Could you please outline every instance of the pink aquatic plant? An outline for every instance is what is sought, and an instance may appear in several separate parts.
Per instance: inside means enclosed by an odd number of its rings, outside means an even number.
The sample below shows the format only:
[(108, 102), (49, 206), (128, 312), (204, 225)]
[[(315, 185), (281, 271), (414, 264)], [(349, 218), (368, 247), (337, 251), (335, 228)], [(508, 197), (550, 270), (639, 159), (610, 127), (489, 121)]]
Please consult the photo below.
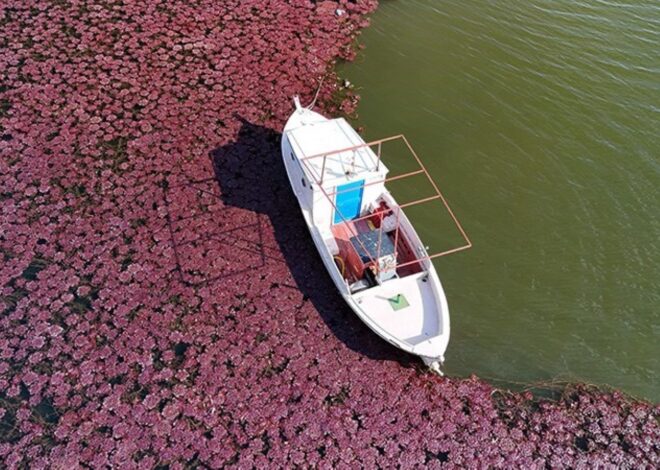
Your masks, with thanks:
[(576, 387), (555, 403), (501, 392), (478, 380), (441, 379), (420, 373), (413, 362), (378, 339), (345, 308), (319, 264), (280, 166), (277, 132), (290, 112), (293, 93), (311, 99), (322, 76), (326, 75), (318, 103), (328, 113), (355, 113), (358, 97), (343, 89), (330, 68), (337, 58), (352, 59), (354, 41), (376, 1), (236, 0), (101, 2), (74, 0), (56, 2), (7, 0), (0, 11), (0, 312), (0, 459), (7, 468), (74, 468), (78, 466), (134, 468), (355, 466), (554, 467), (607, 466), (658, 467), (658, 410), (616, 394)]

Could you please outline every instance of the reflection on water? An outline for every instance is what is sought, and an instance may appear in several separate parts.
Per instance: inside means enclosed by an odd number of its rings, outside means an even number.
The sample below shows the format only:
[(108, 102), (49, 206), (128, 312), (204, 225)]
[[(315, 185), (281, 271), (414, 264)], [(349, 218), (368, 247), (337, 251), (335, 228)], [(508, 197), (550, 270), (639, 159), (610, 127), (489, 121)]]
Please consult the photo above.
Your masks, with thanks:
[[(361, 97), (359, 122), (370, 139), (403, 132), (416, 148), (463, 221), (476, 247), (470, 251), (439, 260), (436, 264), (448, 296), (452, 317), (452, 339), (447, 356), (448, 373), (458, 375), (476, 374), (505, 383), (528, 382), (558, 378), (608, 384), (656, 401), (660, 400), (660, 314), (660, 5), (654, 0), (627, 3), (560, 0), (503, 1), (473, 0), (383, 1), (361, 40), (367, 47), (355, 63), (344, 66), (339, 72), (355, 84)], [(431, 248), (442, 248), (448, 240), (441, 211), (412, 215)]]

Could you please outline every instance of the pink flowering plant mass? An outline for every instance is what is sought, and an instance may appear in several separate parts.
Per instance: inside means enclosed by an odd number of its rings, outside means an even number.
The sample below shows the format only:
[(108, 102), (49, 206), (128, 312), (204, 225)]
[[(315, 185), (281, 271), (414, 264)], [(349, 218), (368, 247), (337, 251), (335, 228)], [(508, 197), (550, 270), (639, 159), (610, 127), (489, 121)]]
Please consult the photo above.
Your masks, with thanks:
[(427, 374), (415, 361), (378, 340), (344, 305), (323, 270), (304, 226), (279, 160), (279, 132), (292, 107), (290, 97), (297, 93), (310, 100), (324, 75), (318, 105), (329, 115), (354, 113), (358, 97), (339, 86), (331, 67), (337, 59), (352, 60), (356, 37), (376, 1), (246, 0), (157, 1), (5, 0), (0, 6), (0, 460), (2, 468), (129, 468), (310, 467), (333, 468), (379, 467), (530, 468), (607, 467), (654, 468), (658, 466), (658, 409), (619, 395), (576, 386), (555, 401), (502, 392), (477, 379), (443, 379)]

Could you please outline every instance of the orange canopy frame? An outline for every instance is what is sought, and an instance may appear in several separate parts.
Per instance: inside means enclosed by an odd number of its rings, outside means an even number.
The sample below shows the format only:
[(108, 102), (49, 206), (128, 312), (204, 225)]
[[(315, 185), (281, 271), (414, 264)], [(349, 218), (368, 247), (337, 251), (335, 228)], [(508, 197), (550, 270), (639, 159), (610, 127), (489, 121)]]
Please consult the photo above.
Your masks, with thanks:
[[(361, 187), (393, 181), (412, 177), (420, 174), (424, 174), (435, 191), (434, 195), (396, 206), (396, 219), (394, 244), (396, 248), (399, 232), (399, 214), (406, 207), (417, 205), (440, 199), (448, 212), (466, 244), (455, 248), (435, 253), (396, 265), (395, 269), (423, 261), (433, 259), (466, 250), (472, 247), (470, 239), (439, 188), (404, 135), (401, 134), (350, 147), (308, 156), (303, 155), (300, 159), (336, 212), (341, 218), (353, 235), (357, 235), (348, 221), (339, 210), (332, 197), (344, 191), (326, 191), (323, 184), (327, 156), (358, 150), (357, 149), (377, 147), (377, 161), (375, 170), (379, 170), (383, 144), (399, 140), (403, 141), (410, 153), (414, 158), (420, 169), (402, 174), (363, 184)], [(318, 158), (323, 158), (322, 168), (320, 178), (317, 179), (307, 161)], [(367, 249), (358, 238), (356, 238), (369, 257), (372, 264), (378, 269), (378, 263), (372, 258)], [(373, 213), (350, 220), (354, 222), (373, 217)], [(380, 243), (383, 225), (381, 222), (379, 230), (378, 259), (380, 252)], [(383, 214), (381, 211), (380, 215), (382, 223)], [(353, 191), (356, 189), (350, 189), (345, 191)]]

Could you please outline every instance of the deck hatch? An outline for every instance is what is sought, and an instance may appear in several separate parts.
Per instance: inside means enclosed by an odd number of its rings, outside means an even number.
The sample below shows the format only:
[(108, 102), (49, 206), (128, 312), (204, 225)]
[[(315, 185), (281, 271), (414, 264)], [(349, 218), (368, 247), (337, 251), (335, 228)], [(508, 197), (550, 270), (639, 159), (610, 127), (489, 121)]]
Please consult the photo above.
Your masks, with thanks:
[(394, 255), (395, 251), (394, 245), (388, 234), (379, 235), (379, 230), (371, 230), (373, 231), (359, 233), (355, 236), (351, 237), (350, 241), (363, 262), (366, 263), (384, 256)]
[(393, 297), (389, 298), (388, 297), (388, 301), (393, 310), (396, 311), (404, 308), (409, 306), (409, 304), (406, 298), (403, 294), (398, 294)]

